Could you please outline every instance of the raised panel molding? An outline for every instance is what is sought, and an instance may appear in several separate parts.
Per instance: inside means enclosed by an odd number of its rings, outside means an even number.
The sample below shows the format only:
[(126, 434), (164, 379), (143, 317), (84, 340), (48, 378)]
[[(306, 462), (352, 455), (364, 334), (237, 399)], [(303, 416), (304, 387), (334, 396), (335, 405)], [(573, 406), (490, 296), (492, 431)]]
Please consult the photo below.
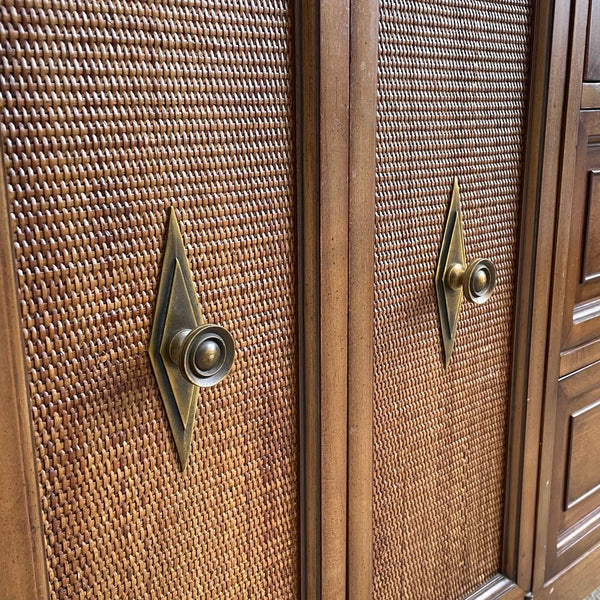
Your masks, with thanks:
[(600, 490), (600, 399), (598, 401), (571, 414), (569, 420), (569, 429), (567, 461), (567, 475), (565, 501), (565, 510), (569, 509)]
[(587, 48), (585, 66), (585, 74), (584, 76), (587, 81), (600, 81), (600, 0), (590, 0), (590, 7), (588, 21)]
[[(571, 353), (571, 359), (594, 360), (600, 358), (594, 350), (594, 356), (589, 356), (589, 352), (584, 352), (586, 358), (578, 351), (585, 345), (590, 351), (589, 343), (600, 338), (600, 265), (600, 109), (591, 111), (580, 111), (573, 177), (573, 185), (569, 193), (571, 197), (571, 228), (568, 249), (568, 263), (566, 274), (565, 306), (563, 313), (563, 336), (561, 347), (563, 353)], [(569, 360), (570, 366), (575, 369), (585, 366), (577, 361)], [(566, 374), (566, 366), (560, 370)]]
[(590, 281), (600, 277), (600, 171), (591, 169), (588, 173), (588, 180), (586, 222), (586, 228), (584, 245), (583, 268), (582, 276), (584, 281)]
[(571, 565), (600, 542), (600, 462), (598, 458), (600, 452), (600, 361), (560, 379), (556, 418), (557, 430), (553, 472), (550, 528), (552, 532), (550, 546), (555, 548), (551, 551), (549, 574), (551, 578)]

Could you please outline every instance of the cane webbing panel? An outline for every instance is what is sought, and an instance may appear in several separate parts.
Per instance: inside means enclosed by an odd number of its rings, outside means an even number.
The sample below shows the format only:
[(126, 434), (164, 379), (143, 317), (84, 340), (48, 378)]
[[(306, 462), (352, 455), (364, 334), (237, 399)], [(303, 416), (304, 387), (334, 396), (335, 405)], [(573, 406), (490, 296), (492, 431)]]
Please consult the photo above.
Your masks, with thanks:
[[(156, 3), (129, 0), (60, 2), (3, 2), (0, 8), (1, 71), (1, 129), (14, 229), (50, 585), (52, 598), (184, 599), (295, 598), (297, 590), (297, 456), (295, 264), (291, 20), (286, 0), (242, 2), (163, 1)], [(146, 351), (160, 271), (167, 212), (172, 204), (176, 209), (204, 316), (232, 331), (238, 352), (231, 376), (215, 388), (201, 390), (190, 459), (183, 474)]]
[[(376, 599), (433, 598), (458, 599), (481, 584), (500, 569), (506, 425), (509, 391), (509, 368), (521, 170), (524, 136), (529, 29), (531, 17), (530, 1), (381, 0), (378, 74), (376, 211), (374, 459), (374, 586)], [(433, 281), (454, 176), (459, 176), (468, 259), (490, 257), (498, 268), (498, 287), (492, 299), (483, 306), (463, 304), (450, 370), (445, 373)]]

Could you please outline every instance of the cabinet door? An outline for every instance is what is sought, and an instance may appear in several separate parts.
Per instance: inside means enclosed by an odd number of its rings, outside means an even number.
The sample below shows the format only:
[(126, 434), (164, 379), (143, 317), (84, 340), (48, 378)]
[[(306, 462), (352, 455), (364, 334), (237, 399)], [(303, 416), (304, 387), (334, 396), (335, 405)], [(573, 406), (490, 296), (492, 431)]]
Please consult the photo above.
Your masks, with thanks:
[[(292, 85), (292, 26), (290, 4), (283, 0), (249, 3), (107, 1), (43, 3), (14, 0), (0, 6), (0, 129), (15, 258), (50, 598), (149, 598), (297, 598), (299, 582), (297, 385), (296, 230)], [(182, 471), (147, 351), (163, 257), (168, 211), (175, 208), (200, 305), (206, 319), (224, 325), (233, 335), (237, 353), (231, 375), (216, 387), (201, 390), (187, 467)]]
[[(511, 352), (525, 135), (533, 2), (427, 3), (384, 0), (380, 5), (377, 71), (374, 284), (373, 493), (372, 572), (373, 599), (437, 597), (456, 600), (474, 592), (512, 586), (501, 578), (507, 428), (511, 385)], [(434, 279), (454, 177), (459, 181), (467, 258), (487, 257), (495, 263), (498, 273), (496, 292), (485, 305), (462, 304), (451, 362), (447, 369), (442, 352)]]
[[(374, 251), (371, 266), (352, 260), (352, 250), (360, 246), (360, 225), (350, 237), (351, 282), (365, 272), (373, 278), (373, 382), (369, 389), (364, 378), (349, 372), (349, 523), (359, 522), (362, 507), (372, 508), (372, 531), (368, 546), (349, 528), (350, 564), (362, 566), (363, 580), (349, 572), (351, 598), (464, 598), (583, 597), (598, 585), (599, 543), (598, 401), (599, 363), (567, 376), (599, 358), (597, 317), (600, 243), (598, 239), (598, 118), (594, 111), (582, 113), (579, 145), (577, 139), (588, 25), (592, 53), (597, 3), (580, 0), (570, 2), (422, 3), (385, 0), (378, 5), (377, 52), (370, 66), (377, 71), (375, 110)], [(434, 279), (448, 204), (456, 177), (462, 201), (466, 262), (485, 256), (497, 265), (496, 293), (484, 305), (462, 305), (451, 360), (446, 370), (439, 337)], [(351, 295), (350, 363), (363, 359), (364, 320), (351, 317), (366, 305)], [(352, 473), (373, 473), (368, 485), (352, 485)], [(589, 84), (585, 107), (598, 95), (596, 86)], [(362, 459), (365, 440), (372, 440), (373, 455)], [(442, 325), (450, 305), (440, 307)], [(372, 583), (367, 593), (361, 585), (366, 577)], [(361, 177), (360, 162), (350, 163)]]

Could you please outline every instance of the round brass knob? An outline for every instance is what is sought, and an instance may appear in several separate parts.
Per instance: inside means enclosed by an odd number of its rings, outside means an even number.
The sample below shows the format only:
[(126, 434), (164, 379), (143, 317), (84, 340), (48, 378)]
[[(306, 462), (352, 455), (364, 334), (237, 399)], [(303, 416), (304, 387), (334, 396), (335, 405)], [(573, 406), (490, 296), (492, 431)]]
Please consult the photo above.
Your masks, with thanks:
[(188, 329), (179, 330), (173, 337), (169, 346), (169, 353), (171, 358), (178, 366), (181, 373), (188, 382), (200, 387), (210, 387), (222, 380), (230, 371), (233, 363), (235, 351), (233, 339), (228, 331), (219, 325), (209, 324), (203, 324), (192, 330)]
[(466, 268), (461, 264), (457, 263), (452, 265), (447, 273), (446, 280), (447, 285), (454, 290), (458, 290), (462, 287), (464, 294), (468, 301), (479, 304), (486, 302), (492, 294), (496, 285), (496, 270), (494, 265), (489, 259), (483, 258), (472, 261)]
[(202, 372), (208, 372), (212, 370), (219, 364), (222, 353), (222, 347), (218, 342), (213, 339), (206, 339), (197, 347), (194, 357), (194, 364), (197, 369)]

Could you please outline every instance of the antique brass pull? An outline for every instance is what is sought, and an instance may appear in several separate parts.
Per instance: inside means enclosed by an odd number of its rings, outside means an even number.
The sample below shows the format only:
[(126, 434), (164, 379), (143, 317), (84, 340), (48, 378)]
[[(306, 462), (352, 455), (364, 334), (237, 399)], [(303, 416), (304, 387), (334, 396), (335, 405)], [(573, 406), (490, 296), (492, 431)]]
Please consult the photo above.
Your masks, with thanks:
[(486, 302), (492, 294), (496, 284), (496, 272), (494, 264), (489, 259), (483, 258), (472, 261), (467, 267), (460, 263), (456, 263), (450, 266), (446, 273), (445, 280), (446, 285), (454, 290), (458, 290), (462, 288), (464, 294), (468, 301), (478, 304), (482, 304)]
[(435, 283), (446, 368), (449, 365), (453, 349), (461, 303), (464, 294), (468, 301), (478, 304), (484, 304), (492, 294), (496, 285), (496, 270), (492, 261), (486, 258), (478, 258), (467, 265), (465, 250), (461, 208), (458, 182), (455, 177), (452, 196), (436, 270)]
[(234, 342), (228, 331), (219, 325), (204, 324), (192, 329), (180, 329), (172, 338), (169, 344), (169, 354), (172, 361), (177, 364), (181, 373), (188, 382), (199, 387), (209, 387), (221, 381), (229, 372), (233, 363), (234, 349)]
[(156, 307), (148, 351), (172, 431), (182, 467), (185, 467), (190, 450), (194, 420), (200, 388), (213, 386), (223, 379), (231, 370), (235, 354), (233, 338), (227, 330), (219, 325), (206, 323), (200, 309), (175, 213), (171, 208), (168, 234), (163, 260), (162, 273), (156, 301)]

